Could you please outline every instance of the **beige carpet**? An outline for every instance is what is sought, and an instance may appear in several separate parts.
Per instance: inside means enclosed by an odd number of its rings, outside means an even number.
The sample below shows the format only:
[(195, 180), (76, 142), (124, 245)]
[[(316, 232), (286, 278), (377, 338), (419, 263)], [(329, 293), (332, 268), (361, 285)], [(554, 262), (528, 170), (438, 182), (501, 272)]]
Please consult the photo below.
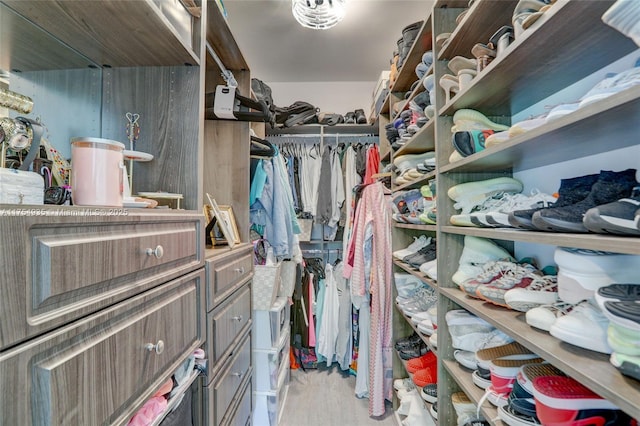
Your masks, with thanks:
[(387, 402), (387, 409), (384, 416), (377, 418), (368, 417), (368, 399), (360, 399), (355, 396), (355, 377), (342, 372), (335, 362), (331, 368), (324, 367), (314, 370), (292, 370), (290, 385), (281, 420), (279, 426), (397, 426), (391, 405)]

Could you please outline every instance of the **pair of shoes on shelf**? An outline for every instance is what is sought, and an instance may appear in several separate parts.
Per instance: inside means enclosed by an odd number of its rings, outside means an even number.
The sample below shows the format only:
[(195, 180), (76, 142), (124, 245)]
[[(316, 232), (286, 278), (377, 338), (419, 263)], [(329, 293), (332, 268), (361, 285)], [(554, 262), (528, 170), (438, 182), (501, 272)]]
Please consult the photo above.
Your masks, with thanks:
[(591, 230), (595, 232), (608, 233), (638, 235), (637, 218), (636, 214), (640, 206), (640, 196), (633, 190), (638, 185), (635, 169), (628, 169), (620, 172), (608, 171), (604, 170), (599, 173), (561, 180), (558, 200), (551, 206), (544, 208), (537, 208), (512, 211), (508, 217), (509, 223), (516, 227), (527, 229), (561, 232), (587, 232)]
[(346, 113), (343, 119), (345, 124), (367, 124), (367, 119), (363, 109), (356, 109), (355, 111)]

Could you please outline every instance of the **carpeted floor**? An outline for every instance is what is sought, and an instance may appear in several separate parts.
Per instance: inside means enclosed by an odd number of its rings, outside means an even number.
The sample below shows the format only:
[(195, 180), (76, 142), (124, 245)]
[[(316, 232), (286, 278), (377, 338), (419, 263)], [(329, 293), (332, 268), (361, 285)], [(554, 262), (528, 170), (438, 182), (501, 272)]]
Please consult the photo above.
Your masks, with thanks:
[(397, 426), (391, 405), (388, 401), (385, 416), (377, 418), (368, 417), (368, 399), (359, 399), (354, 395), (355, 383), (355, 377), (344, 372), (334, 363), (330, 368), (322, 367), (316, 370), (310, 370), (304, 371), (300, 369), (291, 371), (291, 380), (281, 420), (278, 426)]

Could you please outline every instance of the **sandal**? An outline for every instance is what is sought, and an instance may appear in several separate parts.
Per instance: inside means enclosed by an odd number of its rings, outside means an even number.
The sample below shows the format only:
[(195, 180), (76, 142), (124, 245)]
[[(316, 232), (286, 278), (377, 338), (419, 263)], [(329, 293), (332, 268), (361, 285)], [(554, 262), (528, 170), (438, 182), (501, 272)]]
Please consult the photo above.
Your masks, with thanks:
[(444, 74), (439, 81), (440, 86), (442, 87), (445, 92), (445, 104), (449, 103), (452, 97), (454, 97), (460, 90), (459, 86), (459, 82), (457, 77), (449, 74)]
[(479, 43), (473, 46), (471, 52), (477, 59), (477, 71), (481, 72), (496, 56), (497, 51), (490, 46)]

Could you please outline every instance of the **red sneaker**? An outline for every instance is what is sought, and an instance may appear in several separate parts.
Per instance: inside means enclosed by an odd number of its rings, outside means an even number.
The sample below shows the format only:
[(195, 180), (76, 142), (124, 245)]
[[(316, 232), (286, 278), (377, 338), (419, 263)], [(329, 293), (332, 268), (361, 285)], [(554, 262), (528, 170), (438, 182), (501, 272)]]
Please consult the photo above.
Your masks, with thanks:
[(429, 367), (431, 365), (435, 365), (437, 361), (436, 355), (431, 351), (430, 351), (423, 355), (417, 358), (410, 359), (407, 363), (407, 371), (410, 373), (414, 373), (419, 370)]

